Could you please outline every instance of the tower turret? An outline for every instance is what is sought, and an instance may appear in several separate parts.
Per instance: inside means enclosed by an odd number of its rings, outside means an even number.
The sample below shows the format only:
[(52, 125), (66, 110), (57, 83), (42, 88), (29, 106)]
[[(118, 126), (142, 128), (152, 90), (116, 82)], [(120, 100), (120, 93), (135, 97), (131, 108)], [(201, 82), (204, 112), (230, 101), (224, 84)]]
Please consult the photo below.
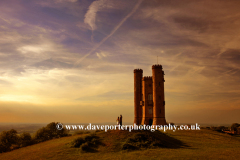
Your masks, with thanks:
[(141, 124), (144, 125), (144, 124), (148, 125), (152, 125), (153, 120), (152, 116), (153, 118), (153, 105), (152, 92), (153, 94), (152, 85), (152, 77), (148, 76), (147, 77), (143, 77), (142, 82), (142, 92), (143, 96), (142, 101), (143, 102), (142, 109), (142, 120)]
[(136, 125), (140, 125), (141, 124), (142, 114), (142, 106), (140, 105), (140, 101), (142, 101), (142, 82), (143, 70), (141, 69), (134, 69), (134, 122)]
[(153, 125), (164, 125), (166, 124), (165, 115), (165, 106), (164, 89), (164, 81), (165, 83), (164, 77), (164, 73), (162, 69), (162, 65), (153, 65), (152, 68), (152, 72), (153, 90)]

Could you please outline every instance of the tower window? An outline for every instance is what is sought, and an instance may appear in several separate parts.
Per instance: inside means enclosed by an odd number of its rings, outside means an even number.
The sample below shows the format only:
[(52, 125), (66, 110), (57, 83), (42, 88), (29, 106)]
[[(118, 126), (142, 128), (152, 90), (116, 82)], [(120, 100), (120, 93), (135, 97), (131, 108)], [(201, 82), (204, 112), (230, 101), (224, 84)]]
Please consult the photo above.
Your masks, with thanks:
[(152, 94), (148, 94), (148, 100), (153, 100), (153, 95)]
[(148, 105), (153, 105), (153, 95), (152, 94), (148, 94)]
[(160, 83), (159, 81), (159, 85), (160, 87)]
[(149, 108), (149, 114), (152, 114), (152, 108)]

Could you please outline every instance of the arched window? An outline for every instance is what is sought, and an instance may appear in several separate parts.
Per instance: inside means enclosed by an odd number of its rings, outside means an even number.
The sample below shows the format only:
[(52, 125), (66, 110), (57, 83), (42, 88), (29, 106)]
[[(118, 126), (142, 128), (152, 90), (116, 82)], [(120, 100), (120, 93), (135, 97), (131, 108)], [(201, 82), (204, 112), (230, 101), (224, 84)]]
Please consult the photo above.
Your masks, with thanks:
[(153, 95), (152, 94), (148, 94), (148, 100), (153, 100)]
[(153, 103), (153, 95), (152, 94), (148, 94), (148, 105), (152, 105)]

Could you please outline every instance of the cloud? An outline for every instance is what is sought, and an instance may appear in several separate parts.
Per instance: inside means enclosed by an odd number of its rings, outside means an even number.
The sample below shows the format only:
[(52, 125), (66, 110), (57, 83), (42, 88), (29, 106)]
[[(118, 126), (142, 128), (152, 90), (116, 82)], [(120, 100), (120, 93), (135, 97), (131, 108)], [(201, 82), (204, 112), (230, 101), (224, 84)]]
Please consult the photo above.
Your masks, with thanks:
[(85, 17), (84, 22), (90, 26), (92, 31), (93, 31), (97, 28), (95, 22), (96, 18), (96, 14), (99, 9), (99, 8), (102, 4), (106, 2), (106, 0), (96, 0), (98, 1), (94, 1), (89, 7), (89, 9), (85, 15)]
[(111, 32), (110, 34), (105, 37), (96, 45), (95, 45), (93, 49), (92, 49), (85, 55), (79, 60), (74, 64), (77, 65), (88, 56), (91, 54), (97, 49), (107, 40), (116, 32), (129, 17), (133, 15), (132, 14), (136, 12), (136, 11), (139, 7), (143, 0), (138, 0), (138, 1), (134, 7), (131, 11), (131, 12), (126, 15), (128, 16), (126, 16), (121, 20), (119, 24), (117, 24)]
[(96, 52), (97, 57), (100, 59), (103, 57), (100, 55), (101, 54)]
[(72, 64), (65, 63), (60, 61), (55, 60), (51, 58), (50, 59), (44, 60), (40, 62), (38, 62), (32, 65), (33, 66), (38, 68), (38, 69), (42, 68), (40, 69), (46, 69), (50, 70), (48, 69), (61, 68), (59, 69), (64, 68), (71, 68), (72, 66)]
[(96, 52), (97, 57), (100, 59), (103, 59), (101, 58), (106, 57), (106, 54), (103, 52), (98, 52), (100, 53)]
[[(0, 84), (1, 88), (0, 93), (1, 100), (0, 111), (6, 105), (3, 101), (20, 102), (24, 112), (18, 112), (24, 115), (29, 109), (28, 120), (38, 114), (38, 109), (28, 103), (37, 103), (39, 108), (49, 108), (39, 114), (37, 121), (41, 121), (45, 113), (52, 116), (47, 121), (64, 118), (66, 120), (71, 116), (76, 115), (73, 121), (79, 121), (79, 115), (84, 116), (86, 122), (93, 119), (98, 115), (99, 119), (106, 118), (106, 121), (111, 121), (111, 118), (107, 119), (109, 113), (117, 115), (121, 112), (129, 116), (128, 119), (132, 122), (133, 110), (133, 68), (142, 68), (145, 76), (151, 76), (151, 65), (157, 62), (161, 63), (165, 72), (166, 111), (169, 116), (175, 112), (181, 115), (186, 111), (185, 117), (195, 112), (191, 110), (203, 109), (198, 118), (199, 122), (205, 111), (218, 109), (227, 110), (239, 109), (240, 103), (239, 99), (240, 93), (239, 89), (240, 73), (239, 56), (240, 52), (239, 5), (236, 1), (211, 1), (203, 0), (197, 1), (185, 0), (164, 1), (113, 0), (81, 1), (56, 0), (27, 1), (13, 0), (9, 1), (0, 1)], [(25, 117), (18, 114), (16, 102), (11, 110), (14, 114), (8, 115), (16, 121)], [(94, 33), (95, 42), (91, 41), (92, 30)], [(225, 118), (231, 117), (231, 111)], [(30, 108), (23, 108), (24, 104)], [(67, 107), (69, 111), (64, 115)], [(204, 117), (205, 122), (210, 120)], [(96, 111), (91, 115), (91, 110)], [(55, 107), (60, 111), (54, 111)], [(59, 117), (55, 112), (60, 113)], [(219, 122), (224, 120), (219, 118)]]

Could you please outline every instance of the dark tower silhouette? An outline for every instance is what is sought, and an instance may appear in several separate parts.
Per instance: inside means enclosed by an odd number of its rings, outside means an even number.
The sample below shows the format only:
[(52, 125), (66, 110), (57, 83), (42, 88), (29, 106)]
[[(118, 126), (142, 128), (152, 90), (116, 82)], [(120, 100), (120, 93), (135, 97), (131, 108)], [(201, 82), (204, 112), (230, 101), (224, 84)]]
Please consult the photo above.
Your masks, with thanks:
[(135, 69), (134, 72), (134, 123), (138, 125), (141, 124), (142, 114), (142, 108), (140, 104), (140, 101), (142, 101), (142, 80), (143, 70), (141, 69)]
[(164, 125), (166, 124), (165, 115), (165, 110), (164, 85), (165, 80), (164, 79), (164, 73), (162, 69), (162, 65), (153, 65), (152, 67), (152, 71), (153, 89), (153, 125)]
[(152, 86), (152, 77), (148, 76), (149, 77), (143, 77), (142, 82), (142, 92), (143, 96), (142, 103), (142, 120), (141, 124), (152, 125), (153, 117), (152, 119), (153, 115), (153, 102), (152, 95), (153, 91)]

